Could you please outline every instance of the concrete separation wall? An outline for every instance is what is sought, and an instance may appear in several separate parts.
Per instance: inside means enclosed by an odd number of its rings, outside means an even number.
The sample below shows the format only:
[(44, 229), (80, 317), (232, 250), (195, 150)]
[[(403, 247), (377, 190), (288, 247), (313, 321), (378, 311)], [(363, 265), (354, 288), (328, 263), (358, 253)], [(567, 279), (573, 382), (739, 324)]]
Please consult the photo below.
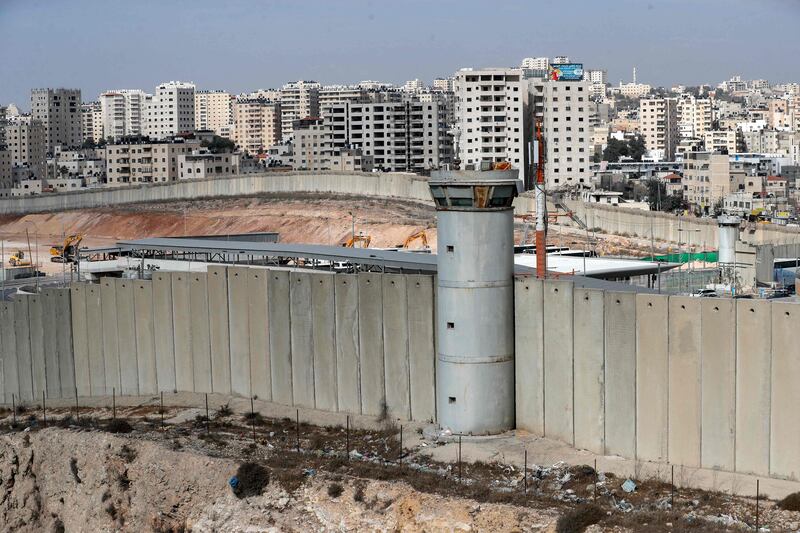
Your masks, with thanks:
[[(796, 333), (800, 324), (800, 303), (762, 300), (740, 300), (628, 293), (572, 288), (570, 282), (519, 277), (515, 281), (517, 427), (541, 436), (550, 436), (593, 452), (697, 468), (706, 468), (796, 480), (800, 474), (800, 459), (796, 448), (800, 438), (800, 421), (796, 414), (800, 393), (796, 384), (800, 381)], [(572, 294), (568, 301), (560, 295)]]
[(263, 194), (302, 193), (322, 193), (399, 199), (433, 205), (426, 177), (403, 173), (365, 173), (307, 172), (266, 172), (223, 178), (214, 178), (127, 187), (98, 189), (0, 200), (0, 214), (19, 214), (86, 209), (138, 203), (161, 202), (219, 197), (236, 197)]
[(75, 398), (116, 394), (154, 396), (161, 391), (218, 392), (334, 412), (379, 415), (387, 408), (391, 416), (405, 420), (432, 421), (435, 417), (434, 285), (432, 276), (396, 274), (343, 274), (250, 267), (214, 266), (206, 273), (154, 273), (153, 280), (105, 279), (100, 284), (75, 283), (67, 290), (48, 289), (40, 296), (24, 296), (0, 305), (0, 402), (35, 402), (44, 390), (49, 398)]

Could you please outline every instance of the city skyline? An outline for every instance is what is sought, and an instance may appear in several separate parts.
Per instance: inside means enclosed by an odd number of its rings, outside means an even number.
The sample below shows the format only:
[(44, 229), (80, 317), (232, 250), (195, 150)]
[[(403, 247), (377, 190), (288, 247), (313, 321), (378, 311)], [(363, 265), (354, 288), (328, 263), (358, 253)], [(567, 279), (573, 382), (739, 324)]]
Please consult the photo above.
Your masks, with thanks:
[[(780, 51), (798, 48), (800, 37), (791, 28), (800, 18), (800, 7), (787, 0), (770, 0), (760, 3), (758, 10), (743, 11), (745, 1), (707, 0), (701, 7), (688, 0), (657, 1), (618, 0), (610, 4), (573, 0), (566, 10), (563, 3), (531, 6), (523, 2), (506, 2), (483, 14), (477, 2), (441, 2), (431, 5), (414, 0), (399, 8), (367, 1), (262, 4), (245, 0), (221, 4), (205, 1), (177, 2), (164, 6), (150, 0), (139, 2), (135, 10), (114, 8), (93, 0), (79, 0), (68, 4), (11, 0), (0, 6), (0, 49), (29, 51), (5, 56), (0, 68), (0, 102), (29, 109), (31, 87), (79, 87), (86, 102), (108, 89), (139, 88), (149, 92), (159, 83), (174, 79), (193, 81), (199, 89), (221, 89), (236, 93), (281, 85), (291, 80), (312, 79), (325, 84), (355, 83), (366, 78), (398, 84), (417, 77), (429, 83), (436, 77), (450, 76), (462, 67), (517, 66), (524, 57), (566, 55), (590, 68), (608, 69), (610, 85), (629, 80), (634, 66), (639, 81), (656, 86), (714, 84), (740, 73), (746, 79), (766, 78), (773, 83), (800, 80), (800, 67), (787, 67)], [(69, 55), (54, 53), (60, 49), (70, 50)], [(98, 65), (120, 65), (101, 69)]]

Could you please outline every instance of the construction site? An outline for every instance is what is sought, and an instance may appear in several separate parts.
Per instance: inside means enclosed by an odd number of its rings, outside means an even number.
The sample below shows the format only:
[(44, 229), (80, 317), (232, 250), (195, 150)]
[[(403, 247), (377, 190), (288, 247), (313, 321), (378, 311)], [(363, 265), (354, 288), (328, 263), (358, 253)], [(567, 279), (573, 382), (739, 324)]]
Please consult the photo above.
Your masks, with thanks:
[(730, 220), (667, 219), (545, 196), (543, 188), (524, 192), (514, 170), (434, 172), (433, 176), (289, 173), (63, 194), (56, 206), (51, 197), (0, 200), (4, 301), (0, 302), (1, 469), (0, 519), (13, 529), (198, 531), (299, 530), (696, 531), (796, 530), (800, 525), (800, 422), (794, 414), (800, 370), (795, 334), (800, 322), (800, 305), (789, 290), (794, 237)]

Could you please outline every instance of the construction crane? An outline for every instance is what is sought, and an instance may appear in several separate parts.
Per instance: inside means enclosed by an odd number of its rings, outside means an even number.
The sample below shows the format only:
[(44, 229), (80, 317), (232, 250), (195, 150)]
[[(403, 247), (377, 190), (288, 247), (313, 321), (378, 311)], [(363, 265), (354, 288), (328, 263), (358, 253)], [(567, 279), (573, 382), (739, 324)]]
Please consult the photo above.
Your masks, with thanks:
[[(352, 248), (356, 247), (361, 248), (368, 248), (371, 242), (371, 236), (367, 235), (353, 235), (342, 245), (343, 247)], [(360, 244), (360, 246), (357, 245)]]
[(536, 277), (540, 279), (546, 278), (547, 274), (546, 235), (546, 205), (544, 172), (545, 156), (545, 147), (542, 129), (542, 118), (537, 116), (535, 120), (535, 124), (536, 148), (535, 153), (537, 162), (536, 167), (535, 199), (536, 207), (535, 245), (536, 257)]
[(397, 246), (407, 249), (410, 247), (410, 244), (417, 240), (420, 240), (424, 249), (428, 249), (429, 245), (426, 230), (420, 230), (407, 237), (402, 245)]
[(71, 263), (76, 261), (79, 246), (83, 239), (84, 235), (79, 233), (66, 236), (62, 245), (55, 245), (50, 248), (51, 260), (52, 262), (61, 263)]

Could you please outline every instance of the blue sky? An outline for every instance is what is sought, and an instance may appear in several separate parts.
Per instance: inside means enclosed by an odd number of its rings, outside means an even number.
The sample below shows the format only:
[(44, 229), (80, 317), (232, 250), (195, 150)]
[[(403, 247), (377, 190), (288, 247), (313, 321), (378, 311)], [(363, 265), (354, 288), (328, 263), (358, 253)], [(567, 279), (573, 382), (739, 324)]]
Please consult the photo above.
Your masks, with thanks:
[(343, 83), (369, 79), (396, 82), (417, 78), (430, 82), (434, 77), (449, 75), (464, 66), (516, 66), (523, 57), (567, 55), (591, 68), (607, 68), (610, 83), (628, 80), (635, 65), (639, 81), (655, 85), (716, 83), (738, 73), (747, 78), (764, 78), (774, 81), (800, 81), (800, 0), (396, 0), (45, 0), (0, 0), (0, 103), (14, 102), (27, 110), (31, 87), (64, 86), (82, 88), (85, 102), (93, 99), (104, 89), (141, 88), (151, 92), (157, 83), (175, 79), (195, 82), (201, 89), (224, 89), (234, 92), (279, 86), (289, 80), (314, 79), (323, 83)]

